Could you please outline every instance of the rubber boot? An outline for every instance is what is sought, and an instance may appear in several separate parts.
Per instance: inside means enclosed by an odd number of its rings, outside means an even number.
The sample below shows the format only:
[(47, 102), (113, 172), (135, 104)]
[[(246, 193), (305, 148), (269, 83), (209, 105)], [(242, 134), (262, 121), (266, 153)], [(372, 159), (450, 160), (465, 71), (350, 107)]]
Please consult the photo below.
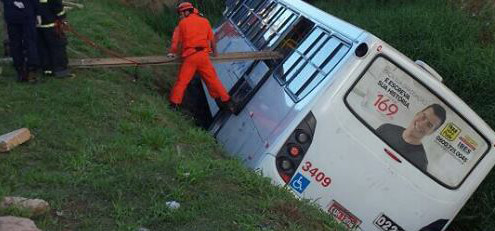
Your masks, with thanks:
[(218, 99), (215, 99), (215, 101), (217, 105), (220, 109), (220, 110), (224, 111), (228, 111), (236, 115), (238, 114), (237, 109), (237, 104), (231, 100), (227, 101), (228, 102), (223, 102)]
[(36, 83), (38, 80), (38, 75), (37, 77), (38, 73), (36, 71), (32, 70), (27, 72), (26, 77), (27, 82), (32, 83)]
[(26, 82), (28, 81), (27, 77), (28, 73), (24, 68), (16, 68), (17, 76), (17, 81), (20, 82)]
[(169, 106), (172, 111), (179, 112), (181, 111), (181, 105), (179, 104), (174, 104), (176, 103), (169, 102)]
[(75, 74), (72, 73), (67, 69), (64, 70), (54, 71), (53, 74), (55, 78), (71, 78), (75, 77)]

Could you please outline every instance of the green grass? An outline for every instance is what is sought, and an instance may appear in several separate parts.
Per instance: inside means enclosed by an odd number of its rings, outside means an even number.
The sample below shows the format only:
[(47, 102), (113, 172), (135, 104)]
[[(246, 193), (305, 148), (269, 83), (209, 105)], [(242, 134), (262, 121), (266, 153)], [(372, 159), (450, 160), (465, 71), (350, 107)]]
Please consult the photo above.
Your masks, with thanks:
[[(140, 80), (132, 82), (133, 69), (76, 70), (77, 77), (73, 79), (50, 79), (40, 84), (20, 84), (15, 81), (15, 74), (11, 68), (5, 68), (0, 79), (0, 135), (22, 127), (28, 127), (34, 135), (34, 139), (6, 154), (0, 154), (0, 197), (10, 195), (45, 199), (52, 207), (50, 214), (33, 218), (40, 229), (48, 230), (136, 230), (140, 227), (156, 230), (297, 230), (308, 229), (315, 230), (332, 229), (336, 226), (328, 216), (306, 201), (296, 200), (287, 190), (272, 186), (269, 181), (248, 170), (236, 160), (227, 157), (207, 132), (196, 127), (193, 120), (167, 108), (166, 98), (158, 93), (168, 87), (174, 78), (175, 68), (156, 67), (138, 69)], [(155, 32), (153, 26), (144, 22), (144, 14), (137, 9), (125, 7), (116, 1), (84, 1), (85, 9), (70, 11), (69, 16), (70, 24), (78, 31), (106, 47), (126, 55), (149, 55), (165, 53), (165, 40), (169, 38)], [(105, 55), (71, 36), (69, 54), (73, 57), (93, 57)], [(166, 202), (172, 200), (180, 202), (181, 208), (175, 211), (167, 208)], [(0, 215), (23, 215), (23, 211), (1, 210)], [(173, 28), (173, 22), (164, 22), (166, 28)]]
[[(375, 0), (371, 1), (350, 0), (346, 1), (338, 0), (323, 1), (315, 1), (317, 6), (376, 35), (414, 60), (419, 59), (425, 61), (437, 70), (444, 78), (444, 83), (456, 93), (482, 117), (493, 128), (495, 128), (495, 85), (495, 28), (494, 24), (495, 10), (493, 2), (477, 0), (463, 1), (432, 0), (398, 1)], [(495, 230), (495, 194), (492, 190), (495, 186), (495, 173), (492, 171), (456, 218), (455, 223), (467, 227), (461, 230)]]

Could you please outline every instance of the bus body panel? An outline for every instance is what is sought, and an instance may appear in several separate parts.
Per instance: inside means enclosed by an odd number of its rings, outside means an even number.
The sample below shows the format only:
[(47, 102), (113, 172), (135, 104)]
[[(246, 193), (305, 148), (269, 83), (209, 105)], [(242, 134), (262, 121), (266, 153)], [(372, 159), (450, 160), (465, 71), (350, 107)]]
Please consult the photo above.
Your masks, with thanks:
[(299, 0), (280, 0), (280, 2), (284, 3), (300, 12), (303, 15), (318, 23), (319, 24), (336, 31), (343, 36), (353, 40), (357, 39), (363, 32), (363, 30), (347, 22), (342, 20), (319, 9), (309, 4)]
[(279, 126), (281, 122), (293, 108), (295, 104), (290, 98), (285, 91), (278, 83), (274, 78), (269, 78), (256, 95), (250, 101), (246, 109), (251, 113), (253, 113), (252, 119), (256, 127), (259, 132), (259, 136), (264, 140), (268, 140), (270, 134)]

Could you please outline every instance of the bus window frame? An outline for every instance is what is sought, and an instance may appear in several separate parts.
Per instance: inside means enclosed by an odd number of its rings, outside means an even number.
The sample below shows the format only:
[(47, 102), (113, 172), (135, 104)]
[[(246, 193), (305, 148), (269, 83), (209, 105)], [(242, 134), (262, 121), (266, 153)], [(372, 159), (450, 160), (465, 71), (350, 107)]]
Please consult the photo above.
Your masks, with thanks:
[[(240, 111), (244, 109), (254, 96), (269, 78), (273, 76), (277, 80), (278, 83), (278, 79), (272, 75), (274, 71), (281, 65), (286, 58), (274, 66), (266, 62), (266, 60), (262, 61), (256, 61), (251, 64), (242, 75), (242, 76), (234, 85), (229, 92), (230, 96), (231, 95), (235, 94), (242, 86), (247, 79), (243, 78), (254, 69), (256, 65), (260, 62), (264, 62), (269, 67), (269, 71), (262, 77), (260, 79), (256, 85), (248, 93), (241, 102), (238, 102), (238, 110)], [(303, 20), (309, 20), (308, 18), (300, 14), (296, 14), (297, 18), (292, 23), (281, 35), (277, 40), (278, 40), (273, 46), (274, 49), (276, 49), (287, 35), (292, 31), (295, 26)], [(299, 44), (303, 42), (311, 32), (308, 32), (304, 38), (299, 41)], [(290, 53), (291, 55), (295, 50), (295, 49)], [(250, 42), (249, 39), (246, 38), (247, 41)], [(233, 22), (232, 25), (236, 26)], [(315, 28), (316, 24), (312, 27)], [(294, 10), (291, 11), (295, 12)]]
[[(262, 50), (267, 48), (272, 49), (278, 46), (281, 40), (293, 27), (301, 18), (301, 14), (290, 7), (275, 0), (263, 0), (254, 8), (247, 8), (246, 20), (248, 19), (252, 13), (266, 29), (254, 27), (254, 29), (248, 29), (245, 33), (240, 26), (237, 24), (244, 19), (235, 22), (234, 17), (242, 8), (249, 7), (245, 2), (240, 2), (230, 14), (227, 18), (230, 22), (242, 36), (246, 40), (247, 40), (250, 47), (256, 50)], [(261, 47), (258, 47), (258, 42), (262, 40), (264, 34), (272, 29), (273, 24), (287, 11), (292, 12), (292, 15), (283, 21), (285, 31), (280, 31), (283, 27), (273, 31), (273, 33), (270, 37), (270, 40), (264, 41)], [(271, 22), (266, 23), (262, 15), (263, 14), (267, 13), (266, 17), (268, 17), (270, 13), (273, 9), (267, 11), (268, 8), (261, 10), (260, 7), (273, 5), (273, 8), (280, 6), (280, 14), (275, 13), (272, 17), (266, 18)], [(254, 35), (252, 39), (250, 36), (254, 30)], [(276, 38), (274, 43), (272, 38)], [(271, 43), (270, 47), (266, 46)], [(260, 15), (258, 15), (258, 11), (260, 11)], [(252, 24), (257, 26), (257, 23)]]
[(230, 18), (234, 12), (241, 4), (242, 0), (230, 0), (232, 1), (227, 0), (226, 3), (226, 11), (223, 12), (224, 17), (226, 18)]
[[(387, 145), (413, 166), (431, 179), (437, 183), (448, 189), (453, 190), (459, 189), (465, 181), (471, 174), (478, 165), (484, 158), (490, 150), (491, 144), (484, 134), (475, 126), (462, 114), (454, 107), (449, 103), (435, 91), (433, 90), (418, 78), (414, 75), (410, 73), (407, 69), (400, 65), (391, 58), (384, 54), (378, 54), (368, 63), (366, 67), (360, 75), (349, 88), (345, 94), (343, 98), (344, 103), (349, 111), (367, 128), (378, 138), (385, 144)], [(389, 143), (376, 134), (376, 130), (367, 123), (352, 107), (347, 101), (347, 98), (352, 91), (361, 80), (367, 72), (373, 63), (380, 57), (384, 58), (389, 62), (393, 64), (407, 74), (422, 86), (424, 87), (441, 102), (445, 105), (460, 118), (467, 124), (486, 142), (487, 146), (486, 150), (458, 184), (454, 186), (451, 186), (443, 182), (431, 174), (422, 170), (413, 164), (403, 157), (401, 153), (396, 151)]]
[[(293, 49), (293, 51), (286, 56), (274, 70), (280, 68), (283, 63), (289, 59), (292, 54), (298, 53), (299, 57), (295, 63), (290, 66), (288, 73), (291, 71), (301, 62), (306, 63), (293, 75), (296, 75), (303, 70), (305, 65), (310, 65), (315, 68), (316, 71), (312, 74), (313, 78), (310, 78), (302, 84), (303, 87), (298, 90), (298, 93), (302, 88), (304, 93), (305, 88), (311, 84), (311, 82), (315, 80), (316, 76), (322, 75), (323, 77), (312, 89), (302, 96), (299, 96), (291, 90), (289, 88), (290, 83), (296, 78), (292, 78), (289, 80), (283, 79), (279, 76), (274, 76), (280, 86), (284, 87), (285, 91), (295, 103), (302, 101), (306, 97), (316, 88), (320, 85), (322, 81), (328, 77), (339, 63), (346, 57), (352, 48), (353, 43), (336, 33), (317, 24), (311, 30), (300, 42), (297, 47)], [(315, 56), (319, 53), (318, 49), (308, 57), (306, 57), (306, 53), (308, 53), (318, 45), (319, 40), (324, 39), (326, 40), (319, 45), (320, 49), (325, 46), (334, 37), (342, 42), (336, 47), (341, 47), (331, 52), (332, 53), (326, 58), (333, 57), (343, 47), (348, 47), (347, 51), (337, 63), (326, 73), (318, 66), (314, 65), (312, 61)], [(315, 41), (307, 47), (304, 52), (300, 52), (298, 49), (302, 43), (304, 43), (309, 37), (313, 33), (318, 29), (322, 32)], [(331, 59), (327, 60), (331, 62)], [(329, 62), (323, 62), (327, 64)]]

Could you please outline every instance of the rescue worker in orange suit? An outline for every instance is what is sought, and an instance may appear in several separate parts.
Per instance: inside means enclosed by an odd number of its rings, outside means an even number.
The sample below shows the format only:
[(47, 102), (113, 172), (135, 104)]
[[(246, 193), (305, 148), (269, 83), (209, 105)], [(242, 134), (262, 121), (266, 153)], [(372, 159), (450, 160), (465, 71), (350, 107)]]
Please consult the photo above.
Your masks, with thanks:
[(52, 76), (60, 78), (75, 76), (68, 71), (68, 59), (66, 51), (67, 42), (67, 38), (62, 28), (66, 25), (66, 14), (61, 0), (36, 0), (40, 2), (38, 14), (41, 22), (37, 25), (38, 29), (38, 46), (41, 59), (41, 67), (45, 76)]
[(210, 95), (215, 99), (220, 102), (220, 107), (229, 109), (231, 111), (235, 110), (231, 101), (230, 96), (218, 78), (215, 70), (209, 56), (210, 52), (217, 57), (216, 45), (213, 32), (209, 22), (206, 18), (200, 16), (198, 11), (194, 8), (192, 4), (188, 2), (183, 2), (176, 7), (181, 19), (173, 34), (172, 43), (171, 47), (169, 51), (168, 57), (175, 58), (178, 53), (183, 60), (179, 72), (178, 77), (173, 87), (169, 98), (171, 106), (174, 108), (180, 107), (187, 87), (197, 71), (206, 85)]

